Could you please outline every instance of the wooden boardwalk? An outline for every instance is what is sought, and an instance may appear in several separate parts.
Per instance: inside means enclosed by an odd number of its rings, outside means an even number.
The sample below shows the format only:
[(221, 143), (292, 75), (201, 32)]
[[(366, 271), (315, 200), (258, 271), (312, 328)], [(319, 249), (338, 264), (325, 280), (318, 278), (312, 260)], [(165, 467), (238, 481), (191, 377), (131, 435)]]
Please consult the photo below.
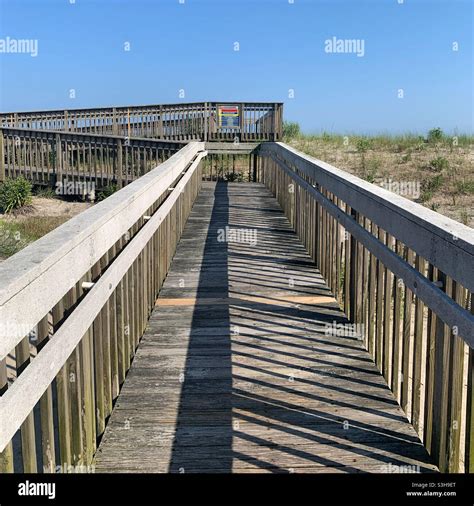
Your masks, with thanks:
[(435, 470), (427, 453), (372, 360), (357, 336), (328, 334), (328, 327), (347, 320), (274, 199), (264, 185), (247, 183), (204, 183), (186, 226), (167, 278), (113, 412), (96, 456), (96, 472), (402, 472)]

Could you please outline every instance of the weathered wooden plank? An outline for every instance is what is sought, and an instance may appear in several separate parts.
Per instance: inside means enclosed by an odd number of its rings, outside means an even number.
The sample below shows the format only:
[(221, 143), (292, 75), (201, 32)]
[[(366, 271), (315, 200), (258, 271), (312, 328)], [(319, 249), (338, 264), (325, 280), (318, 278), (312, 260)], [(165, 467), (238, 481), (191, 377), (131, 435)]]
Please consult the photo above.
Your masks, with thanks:
[[(308, 255), (301, 246), (277, 203), (260, 184), (205, 183), (191, 213), (166, 279), (96, 455), (96, 470), (101, 471), (196, 472), (200, 471), (243, 472), (254, 469), (259, 461), (262, 470), (283, 470), (293, 468), (313, 472), (337, 469), (352, 473), (364, 470), (388, 472), (389, 466), (419, 466), (423, 471), (436, 469), (364, 346), (363, 341), (343, 326), (349, 323)], [(255, 230), (257, 241), (218, 240), (218, 234), (224, 229)]]

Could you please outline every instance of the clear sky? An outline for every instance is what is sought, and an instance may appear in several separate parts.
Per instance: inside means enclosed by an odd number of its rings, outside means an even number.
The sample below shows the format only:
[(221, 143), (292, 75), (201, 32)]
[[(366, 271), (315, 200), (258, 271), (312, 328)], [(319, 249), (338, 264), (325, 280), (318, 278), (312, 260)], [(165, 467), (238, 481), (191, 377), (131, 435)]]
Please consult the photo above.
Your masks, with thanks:
[[(284, 101), (286, 119), (298, 121), (305, 132), (376, 133), (424, 132), (438, 126), (447, 132), (473, 133), (473, 0), (0, 0), (0, 39), (37, 39), (38, 56), (0, 51), (0, 110), (5, 111), (202, 101), (207, 100)], [(334, 36), (339, 41), (358, 40), (360, 56), (353, 52), (337, 53), (324, 51)]]

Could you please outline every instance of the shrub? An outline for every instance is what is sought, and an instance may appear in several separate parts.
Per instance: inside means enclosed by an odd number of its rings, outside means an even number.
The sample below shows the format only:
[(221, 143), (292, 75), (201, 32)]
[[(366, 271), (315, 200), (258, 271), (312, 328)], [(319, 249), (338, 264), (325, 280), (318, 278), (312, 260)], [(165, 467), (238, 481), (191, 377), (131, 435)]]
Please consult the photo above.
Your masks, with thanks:
[(456, 189), (458, 193), (466, 195), (473, 194), (474, 194), (474, 180), (469, 181), (463, 180), (465, 181), (458, 181), (456, 184)]
[(284, 121), (283, 126), (283, 136), (286, 138), (292, 138), (299, 137), (301, 134), (299, 123), (295, 122)]
[(402, 164), (406, 163), (410, 161), (411, 161), (412, 157), (411, 156), (411, 152), (408, 152), (400, 158), (399, 163)]
[(435, 129), (431, 129), (428, 133), (428, 142), (432, 143), (436, 143), (442, 141), (444, 137), (444, 134), (441, 128), (433, 128)]
[(363, 175), (363, 178), (370, 183), (374, 183), (378, 174), (381, 164), (380, 160), (376, 158), (371, 158), (373, 159), (368, 160), (366, 166), (365, 171)]
[(460, 216), (460, 220), (462, 224), (469, 226), (470, 216), (467, 210), (461, 210)]
[(443, 157), (437, 157), (429, 162), (429, 167), (433, 170), (437, 172), (442, 172), (443, 170), (447, 170), (449, 167), (449, 163), (447, 159)]
[(104, 200), (116, 192), (118, 188), (116, 184), (110, 184), (102, 188), (100, 192), (98, 192), (97, 201), (101, 201)]
[(421, 184), (421, 193), (420, 198), (421, 202), (425, 202), (431, 200), (435, 192), (440, 189), (444, 182), (444, 177), (441, 175), (436, 175), (436, 176), (424, 180)]
[(56, 192), (50, 187), (37, 187), (34, 191), (35, 196), (43, 198), (52, 199), (56, 198), (57, 196)]
[(4, 213), (9, 213), (13, 210), (18, 209), (30, 203), (31, 202), (32, 184), (23, 177), (19, 177), (15, 179), (6, 179), (4, 183), (0, 185), (0, 207)]
[(371, 142), (369, 139), (365, 138), (361, 138), (356, 141), (356, 148), (359, 153), (365, 153), (371, 146)]
[(228, 172), (230, 173), (226, 173), (224, 177), (225, 181), (232, 182), (242, 182), (244, 181), (244, 177), (242, 173), (238, 172)]

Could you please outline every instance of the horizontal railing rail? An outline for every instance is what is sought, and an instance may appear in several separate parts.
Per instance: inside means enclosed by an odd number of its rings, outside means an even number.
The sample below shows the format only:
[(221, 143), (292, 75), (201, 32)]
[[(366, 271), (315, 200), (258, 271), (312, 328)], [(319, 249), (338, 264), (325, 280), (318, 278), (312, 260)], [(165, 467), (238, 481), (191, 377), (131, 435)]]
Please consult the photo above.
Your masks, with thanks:
[[(0, 125), (7, 127), (69, 131), (127, 136), (150, 137), (171, 140), (197, 140), (204, 141), (231, 140), (237, 137), (241, 141), (264, 140), (276, 141), (282, 139), (283, 113), (283, 103), (251, 102), (199, 102), (194, 103), (165, 104), (140, 106), (40, 111), (0, 113)], [(233, 105), (238, 109), (237, 124), (222, 121), (220, 106)]]
[(0, 472), (79, 471), (92, 465), (97, 444), (134, 354), (167, 272), (178, 241), (202, 180), (201, 160), (206, 154), (203, 143), (191, 142), (159, 166), (97, 205), (75, 217), (4, 262), (0, 266), (0, 434)]
[(472, 293), (474, 289), (474, 231), (468, 227), (302, 153), (282, 143), (263, 143), (260, 148), (257, 163), (257, 179), (269, 187), (276, 197), (353, 324), (357, 324), (366, 346), (441, 471), (456, 472), (467, 470), (474, 471), (473, 379), (474, 322)]
[(121, 136), (47, 130), (37, 130), (3, 127), (0, 131), (0, 180), (22, 176), (37, 184), (54, 185), (58, 183), (92, 183), (98, 188), (109, 185), (116, 184), (119, 188), (141, 176), (182, 148), (187, 141), (165, 141), (139, 137), (125, 138)]

